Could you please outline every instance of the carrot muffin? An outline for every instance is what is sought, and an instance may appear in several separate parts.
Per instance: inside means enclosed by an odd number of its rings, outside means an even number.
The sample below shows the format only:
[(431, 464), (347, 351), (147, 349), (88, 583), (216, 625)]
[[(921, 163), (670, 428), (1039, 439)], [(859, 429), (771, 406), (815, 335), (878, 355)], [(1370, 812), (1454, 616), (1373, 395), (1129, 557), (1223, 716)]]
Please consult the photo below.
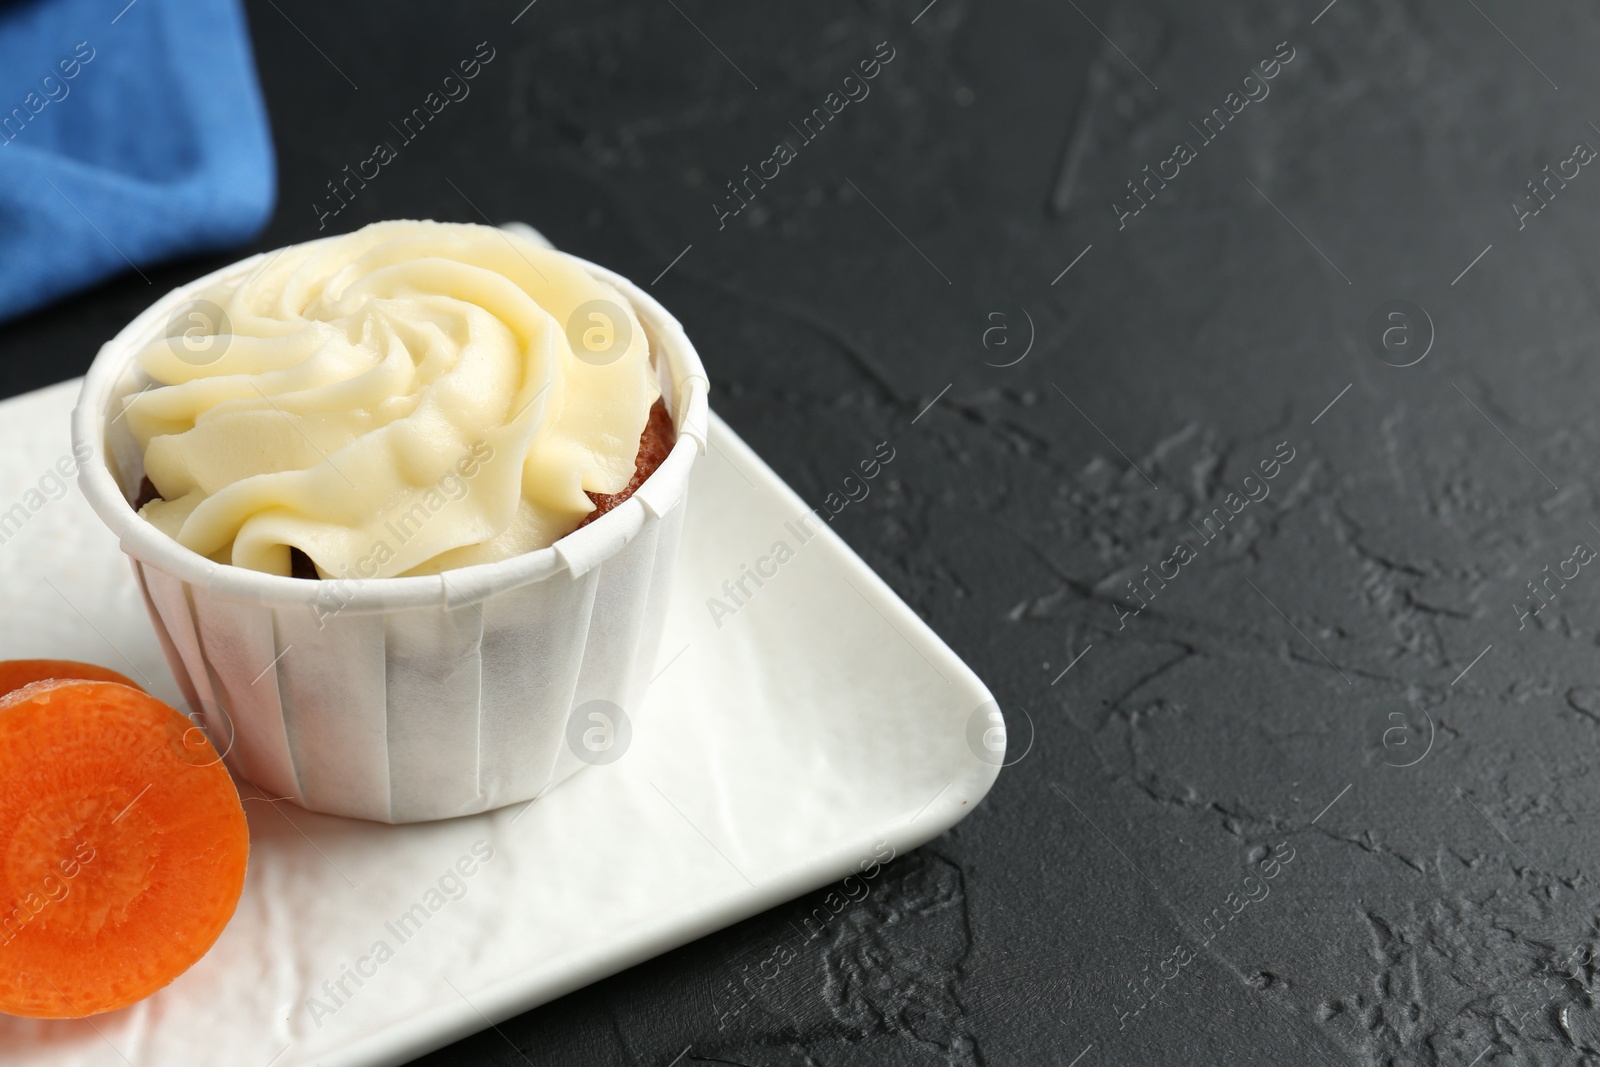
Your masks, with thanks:
[(74, 448), (87, 450), (79, 485), (132, 562), (157, 636), (188, 706), (200, 712), (234, 772), (268, 792), (316, 811), (396, 823), (452, 817), (532, 800), (578, 770), (619, 759), (654, 672), (694, 465), (705, 448), (709, 418), (705, 370), (681, 326), (650, 295), (620, 276), (522, 235), (484, 226), (395, 221), (249, 258), (158, 300), (103, 347), (90, 370), (73, 417)]

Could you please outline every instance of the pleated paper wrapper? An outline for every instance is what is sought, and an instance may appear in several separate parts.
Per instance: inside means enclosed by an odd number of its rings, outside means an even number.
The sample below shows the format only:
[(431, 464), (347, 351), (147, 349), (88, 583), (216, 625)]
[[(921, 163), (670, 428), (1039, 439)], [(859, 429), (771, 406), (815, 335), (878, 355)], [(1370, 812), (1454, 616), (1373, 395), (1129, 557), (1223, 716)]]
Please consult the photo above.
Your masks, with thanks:
[(201, 289), (248, 274), (264, 258), (259, 255), (176, 290), (142, 314), (97, 354), (73, 417), (73, 445), (93, 449), (80, 478), (85, 495), (130, 556), (160, 642), (193, 714), (236, 773), (266, 792), (314, 811), (396, 824), (455, 817), (534, 799), (590, 763), (605, 761), (605, 743), (625, 742), (658, 650), (692, 464), (705, 450), (708, 382), (698, 356), (677, 321), (639, 288), (601, 267), (582, 265), (627, 296), (650, 338), (652, 356), (679, 438), (666, 460), (626, 502), (549, 548), (506, 560), (423, 577), (318, 582), (274, 576), (218, 564), (185, 549), (138, 516), (131, 505), (143, 476), (142, 455), (120, 415), (124, 399), (151, 384), (132, 363), (141, 347), (162, 337), (170, 314)]

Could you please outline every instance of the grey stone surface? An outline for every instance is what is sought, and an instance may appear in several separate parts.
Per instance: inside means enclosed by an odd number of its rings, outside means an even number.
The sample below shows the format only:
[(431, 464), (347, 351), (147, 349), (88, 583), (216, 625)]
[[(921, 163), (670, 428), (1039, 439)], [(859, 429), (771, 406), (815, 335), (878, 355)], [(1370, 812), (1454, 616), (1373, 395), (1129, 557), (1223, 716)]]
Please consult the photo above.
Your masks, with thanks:
[[(1600, 444), (1597, 301), (1600, 171), (1569, 160), (1578, 141), (1600, 148), (1600, 15), (1587, 5), (1401, 0), (980, 4), (971, 0), (755, 5), (710, 2), (321, 5), (253, 2), (252, 24), (281, 156), (282, 206), (261, 248), (315, 236), (325, 183), (362, 158), (482, 40), (497, 52), (465, 100), (450, 105), (328, 225), (331, 233), (387, 216), (533, 222), (558, 244), (648, 282), (683, 321), (716, 377), (715, 408), (813, 503), (881, 439), (898, 449), (885, 480), (835, 527), (990, 684), (1010, 719), (1015, 761), (980, 809), (948, 835), (886, 867), (870, 892), (811, 940), (794, 930), (816, 899), (779, 908), (424, 1058), (426, 1065), (511, 1063), (1512, 1065), (1600, 1063), (1600, 890), (1594, 879), (1600, 806), (1600, 576), (1574, 547), (1600, 545), (1590, 462)], [(97, 345), (163, 289), (213, 264), (156, 267), (0, 330), (0, 390), (16, 392), (82, 372)], [(883, 41), (895, 58), (812, 142), (792, 129)], [(797, 155), (725, 225), (714, 205), (786, 137)], [(1136, 216), (1126, 186), (1182, 143), (1194, 154)], [(1196, 128), (1237, 89), (1240, 111), (1211, 142)], [(1284, 43), (1293, 56), (1264, 87), (1244, 79)], [(1526, 182), (1564, 165), (1537, 216)], [(1527, 583), (1564, 568), (1536, 617)], [(1370, 322), (1397, 300), (1415, 305), (1404, 319)]]

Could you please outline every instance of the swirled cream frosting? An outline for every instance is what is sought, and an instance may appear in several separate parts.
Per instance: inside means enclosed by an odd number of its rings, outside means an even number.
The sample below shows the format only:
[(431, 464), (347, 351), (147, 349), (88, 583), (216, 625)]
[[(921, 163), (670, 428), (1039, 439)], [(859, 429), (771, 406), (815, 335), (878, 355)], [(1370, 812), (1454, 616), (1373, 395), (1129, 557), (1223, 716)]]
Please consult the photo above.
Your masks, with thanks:
[(146, 475), (160, 495), (140, 513), (189, 549), (220, 562), (278, 575), (291, 574), (291, 548), (305, 552), (325, 578), (370, 578), (421, 574), (501, 559), (547, 546), (577, 527), (594, 506), (586, 493), (620, 493), (633, 475), (642, 430), (659, 392), (645, 333), (628, 299), (573, 258), (488, 226), (399, 220), (283, 249), (246, 277), (199, 294), (180, 309), (165, 339), (146, 346), (135, 359), (154, 384), (126, 400), (125, 418), (143, 452)]

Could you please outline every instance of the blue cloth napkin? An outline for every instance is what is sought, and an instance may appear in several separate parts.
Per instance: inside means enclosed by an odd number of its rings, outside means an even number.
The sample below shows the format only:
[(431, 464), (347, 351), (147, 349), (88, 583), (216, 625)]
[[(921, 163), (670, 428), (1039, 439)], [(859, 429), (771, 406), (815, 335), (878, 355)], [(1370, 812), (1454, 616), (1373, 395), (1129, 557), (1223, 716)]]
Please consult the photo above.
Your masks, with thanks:
[(270, 131), (254, 67), (244, 15), (237, 0), (0, 0), (0, 319), (9, 318), (123, 271), (140, 271), (174, 256), (218, 250), (253, 239), (270, 219), (277, 189)]

